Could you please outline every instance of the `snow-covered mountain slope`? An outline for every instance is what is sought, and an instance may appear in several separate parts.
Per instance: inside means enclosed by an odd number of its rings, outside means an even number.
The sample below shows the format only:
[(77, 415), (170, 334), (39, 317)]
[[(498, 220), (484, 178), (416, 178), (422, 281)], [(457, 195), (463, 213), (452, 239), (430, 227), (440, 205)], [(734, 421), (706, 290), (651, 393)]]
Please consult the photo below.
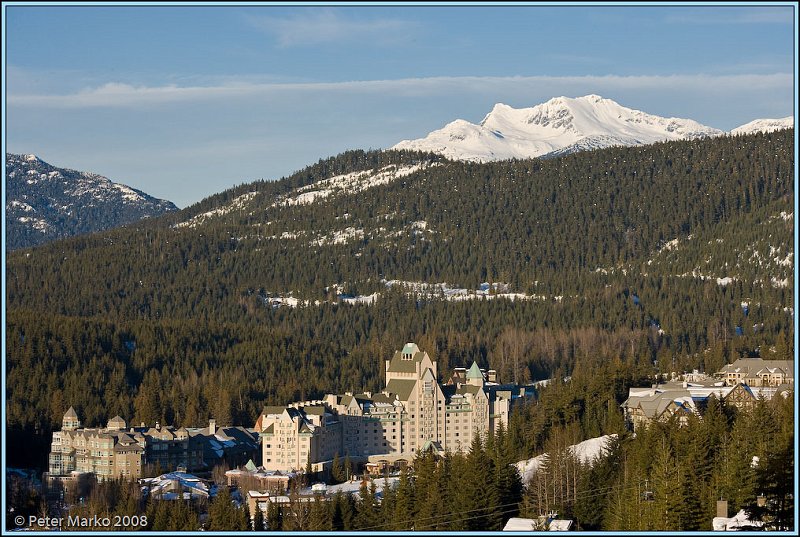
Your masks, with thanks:
[(92, 173), (54, 167), (31, 154), (25, 155), (6, 154), (6, 246), (8, 250), (32, 246), (61, 238), (108, 229), (178, 209), (171, 202), (154, 198), (142, 192), (122, 184), (112, 182), (108, 178)]
[[(323, 201), (330, 197), (338, 195), (351, 195), (378, 186), (387, 184), (438, 164), (434, 162), (425, 161), (417, 164), (389, 165), (376, 170), (364, 170), (338, 175), (317, 181), (311, 184), (294, 189), (290, 192), (280, 196), (272, 203), (270, 207), (286, 207), (296, 205), (307, 205)], [(254, 191), (241, 195), (228, 204), (194, 216), (186, 221), (175, 224), (174, 228), (194, 227), (210, 219), (228, 214), (235, 211), (253, 213), (253, 206), (257, 205), (256, 197), (259, 193)]]
[(612, 100), (594, 94), (576, 98), (558, 97), (531, 108), (516, 109), (504, 104), (496, 104), (491, 112), (478, 125), (462, 120), (457, 120), (421, 139), (400, 141), (392, 149), (409, 149), (435, 152), (452, 159), (484, 162), (514, 158), (528, 158), (622, 145), (627, 146), (649, 144), (661, 141), (702, 138), (723, 135), (723, 131), (702, 125), (690, 119), (665, 118), (624, 107)]
[(731, 132), (732, 135), (740, 135), (760, 132), (765, 133), (794, 127), (794, 118), (791, 116), (780, 119), (757, 119), (734, 129)]

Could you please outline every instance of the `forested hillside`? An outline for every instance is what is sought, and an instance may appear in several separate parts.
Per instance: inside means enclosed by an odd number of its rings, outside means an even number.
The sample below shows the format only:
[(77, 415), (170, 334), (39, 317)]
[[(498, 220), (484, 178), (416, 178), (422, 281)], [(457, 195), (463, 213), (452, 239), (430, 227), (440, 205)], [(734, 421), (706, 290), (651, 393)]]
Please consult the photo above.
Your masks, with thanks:
[[(509, 161), (486, 164), (451, 162), (435, 156), (408, 152), (350, 152), (321, 162), (283, 180), (242, 185), (179, 212), (131, 226), (11, 253), (7, 259), (7, 428), (12, 442), (27, 442), (32, 450), (15, 450), (11, 464), (44, 465), (50, 432), (72, 404), (91, 426), (118, 414), (130, 420), (196, 426), (214, 414), (218, 422), (251, 425), (262, 406), (352, 389), (380, 390), (382, 360), (410, 340), (439, 360), (440, 371), (477, 363), (498, 369), (503, 380), (527, 381), (570, 375), (580, 364), (620, 361), (627, 373), (596, 415), (609, 420), (629, 384), (658, 372), (697, 368), (713, 371), (739, 356), (790, 357), (793, 284), (793, 130), (772, 133), (601, 150), (546, 160)], [(386, 280), (452, 284), (474, 289), (483, 282), (504, 284), (519, 297), (456, 301), (410, 296), (402, 286), (387, 287)], [(379, 293), (371, 305), (343, 305), (338, 289), (351, 295)], [(291, 296), (310, 305), (275, 307), (272, 298)]]
[(97, 174), (56, 167), (43, 161), (34, 155), (6, 154), (5, 201), (5, 226), (6, 250), (12, 250), (35, 246), (67, 237), (109, 229), (178, 210), (176, 206), (169, 201), (157, 199), (133, 188), (117, 183)]

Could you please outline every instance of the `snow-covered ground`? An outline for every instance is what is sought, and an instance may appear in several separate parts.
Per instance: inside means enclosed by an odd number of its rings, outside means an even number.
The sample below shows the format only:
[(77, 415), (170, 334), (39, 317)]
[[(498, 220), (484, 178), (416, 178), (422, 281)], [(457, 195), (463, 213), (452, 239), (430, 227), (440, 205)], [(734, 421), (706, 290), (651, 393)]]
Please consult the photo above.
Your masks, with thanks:
[[(577, 457), (580, 462), (586, 464), (590, 464), (597, 459), (604, 455), (608, 444), (612, 438), (616, 438), (617, 434), (612, 434), (590, 439), (571, 446), (568, 448), (571, 454)], [(549, 455), (546, 453), (527, 460), (517, 462), (516, 465), (524, 483), (528, 483), (533, 476), (547, 459)]]
[(388, 165), (376, 171), (368, 170), (335, 176), (297, 189), (287, 195), (281, 197), (276, 201), (275, 206), (286, 205), (300, 205), (312, 203), (338, 193), (353, 194), (377, 186), (386, 184), (437, 164), (424, 162), (414, 165)]
[(713, 531), (740, 531), (763, 526), (763, 522), (749, 520), (744, 510), (740, 510), (734, 517), (716, 517), (712, 519)]
[(177, 228), (186, 227), (194, 227), (208, 219), (224, 215), (236, 210), (240, 210), (246, 207), (247, 203), (257, 195), (257, 192), (253, 191), (254, 192), (249, 192), (237, 197), (230, 203), (224, 206), (218, 207), (210, 211), (198, 215), (184, 222), (177, 223), (173, 227)]
[[(335, 485), (328, 485), (326, 488), (326, 495), (330, 496), (340, 492), (353, 494), (357, 499), (359, 496), (359, 492), (361, 485), (361, 480), (354, 480)], [(380, 477), (373, 480), (376, 486), (376, 490), (379, 495), (382, 495), (383, 491), (387, 485), (391, 488), (396, 487), (400, 477), (394, 476), (386, 478)], [(301, 490), (300, 495), (312, 495), (314, 491), (310, 487)], [(368, 489), (371, 484), (367, 483)]]
[[(510, 300), (546, 300), (547, 297), (540, 295), (529, 295), (521, 293), (512, 293), (508, 292), (509, 285), (504, 283), (495, 283), (491, 285), (487, 282), (482, 283), (478, 289), (469, 289), (457, 287), (452, 287), (446, 283), (435, 283), (415, 282), (399, 280), (381, 280), (387, 288), (398, 286), (406, 291), (407, 295), (431, 300), (442, 299), (450, 301), (459, 301), (477, 299), (495, 299), (504, 298)], [(369, 295), (345, 295), (341, 294), (343, 287), (340, 283), (329, 288), (336, 289), (338, 303), (353, 305), (361, 304), (372, 305), (380, 298), (380, 293), (376, 292)], [(320, 301), (301, 300), (287, 296), (280, 295), (266, 299), (268, 305), (276, 308), (282, 306), (296, 307), (314, 305), (321, 305)], [(564, 297), (553, 297), (553, 300), (560, 302)]]
[(442, 298), (451, 301), (459, 301), (483, 298), (487, 299), (504, 298), (511, 300), (545, 300), (546, 297), (539, 295), (528, 295), (521, 293), (508, 293), (509, 285), (504, 283), (495, 283), (491, 284), (487, 282), (482, 283), (478, 289), (470, 289), (452, 286), (446, 282), (438, 283), (432, 283), (395, 280), (382, 280), (388, 289), (397, 286), (407, 290), (408, 294), (430, 299)]
[[(377, 186), (387, 184), (438, 164), (439, 163), (424, 162), (413, 165), (389, 165), (377, 170), (367, 170), (334, 176), (293, 190), (287, 194), (278, 197), (270, 207), (278, 207), (310, 204), (327, 198), (335, 194), (353, 194)], [(216, 217), (223, 216), (233, 211), (246, 210), (248, 205), (258, 192), (254, 191), (239, 196), (229, 203), (193, 217), (186, 221), (174, 225), (175, 228), (188, 227), (194, 227), (207, 220)], [(337, 241), (336, 234), (341, 232), (334, 232), (332, 240), (324, 235), (317, 239), (319, 244), (325, 244), (331, 242), (336, 245), (346, 241), (347, 237)], [(294, 233), (284, 232), (280, 239), (297, 238)], [(418, 224), (414, 223), (411, 228)]]
[(343, 230), (337, 231), (330, 234), (321, 236), (316, 239), (311, 241), (311, 245), (319, 246), (331, 244), (344, 244), (353, 240), (360, 240), (364, 238), (364, 229), (357, 229), (353, 227), (349, 227)]

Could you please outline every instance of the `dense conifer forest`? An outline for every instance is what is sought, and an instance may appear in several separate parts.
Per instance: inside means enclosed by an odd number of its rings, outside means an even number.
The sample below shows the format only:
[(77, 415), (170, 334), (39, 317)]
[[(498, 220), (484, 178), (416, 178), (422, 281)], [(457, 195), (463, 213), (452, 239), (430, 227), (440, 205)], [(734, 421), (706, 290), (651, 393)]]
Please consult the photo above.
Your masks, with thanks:
[[(794, 450), (794, 406), (792, 398), (778, 397), (770, 401), (759, 400), (752, 408), (739, 409), (710, 398), (701, 418), (691, 418), (684, 427), (673, 421), (656, 424), (633, 435), (625, 429), (612, 401), (625, 384), (636, 381), (636, 369), (617, 359), (577, 368), (569, 380), (554, 382), (543, 388), (537, 401), (526, 405), (514, 417), (509, 427), (482, 442), (475, 439), (467, 452), (438, 457), (430, 451), (418, 454), (412, 469), (402, 471), (396, 486), (375, 490), (382, 477), (362, 481), (358, 496), (337, 492), (327, 500), (301, 502), (298, 489), (319, 477), (304, 474), (291, 488), (286, 505), (272, 504), (265, 514), (234, 508), (228, 488), (222, 486), (214, 500), (158, 501), (142, 495), (135, 483), (115, 480), (89, 485), (85, 491), (68, 491), (70, 495), (84, 494), (85, 502), (69, 512), (74, 516), (145, 516), (142, 528), (156, 531), (260, 529), (294, 531), (498, 531), (513, 515), (537, 520), (541, 514), (556, 513), (560, 519), (572, 520), (577, 530), (614, 531), (710, 531), (718, 498), (726, 498), (731, 515), (743, 509), (754, 520), (768, 520), (767, 529), (791, 529), (794, 523), (792, 493)], [(615, 434), (602, 458), (584, 463), (567, 449), (583, 437), (600, 433)], [(549, 457), (525, 485), (514, 465), (519, 458), (544, 451)]]
[[(763, 467), (747, 470), (746, 458), (756, 455), (784, 461), (793, 445), (792, 406), (776, 400), (743, 413), (713, 405), (714, 417), (681, 428), (659, 427), (634, 439), (625, 434), (619, 407), (632, 385), (648, 385), (655, 374), (697, 369), (712, 372), (739, 357), (793, 359), (793, 130), (772, 133), (599, 150), (547, 160), (464, 163), (420, 153), (352, 151), (323, 161), (283, 180), (240, 185), (182, 211), (107, 232), (73, 238), (7, 255), (7, 444), (30, 446), (8, 451), (9, 465), (44, 468), (51, 434), (71, 404), (89, 427), (118, 414), (133, 422), (198, 426), (214, 416), (218, 423), (252, 425), (264, 404), (281, 404), (347, 390), (381, 390), (383, 360), (411, 340), (429, 353), (444, 373), (472, 362), (496, 369), (503, 382), (555, 379), (532, 404), (520, 408), (504, 435), (447, 460), (423, 479), (419, 474), (378, 504), (344, 498), (309, 508), (307, 529), (384, 528), (385, 520), (430, 520), (425, 529), (500, 529), (501, 518), (553, 508), (588, 529), (706, 529), (713, 514), (711, 499), (725, 489), (737, 507), (749, 506), (750, 492), (735, 493), (734, 468), (752, 492), (772, 478)], [(509, 463), (603, 434), (620, 434), (607, 459), (592, 468), (565, 462), (571, 486), (537, 483), (525, 490), (510, 476), (500, 476)], [(293, 190), (339, 174), (424, 162), (430, 166), (406, 177), (353, 194), (344, 191), (312, 204), (282, 203)], [(537, 296), (529, 300), (485, 299), (455, 301), (419, 296), (384, 282), (391, 279), (477, 288), (482, 282), (507, 284), (512, 292)], [(439, 510), (449, 493), (461, 512), (473, 512), (476, 498), (491, 498), (497, 508), (479, 518), (445, 519)], [(656, 491), (656, 503), (678, 491), (698, 501), (680, 506), (642, 502), (637, 490), (645, 480), (666, 488)], [(337, 283), (349, 295), (380, 293), (374, 304), (344, 305), (333, 288)], [(245, 194), (250, 204), (183, 226), (175, 225), (231, 204)], [(291, 295), (312, 305), (273, 307), (271, 297)], [(329, 237), (350, 228), (364, 232), (337, 243)], [(476, 477), (492, 474), (505, 486), (487, 484)], [(316, 528), (311, 520), (330, 521), (334, 528)], [(271, 522), (290, 529), (279, 512)], [(768, 417), (772, 428), (753, 432)]]

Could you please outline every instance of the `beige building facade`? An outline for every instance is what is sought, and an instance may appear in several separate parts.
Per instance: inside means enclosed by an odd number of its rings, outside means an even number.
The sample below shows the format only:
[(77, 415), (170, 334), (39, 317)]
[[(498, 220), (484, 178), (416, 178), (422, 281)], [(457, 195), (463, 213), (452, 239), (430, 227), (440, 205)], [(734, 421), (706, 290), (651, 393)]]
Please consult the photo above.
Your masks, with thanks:
[(794, 382), (794, 361), (780, 360), (764, 360), (760, 358), (741, 358), (730, 364), (724, 366), (717, 376), (723, 379), (728, 386), (734, 386), (738, 384), (746, 384), (751, 387), (776, 386), (787, 384), (793, 386)]
[(515, 399), (532, 394), (532, 389), (488, 382), (488, 375), (474, 363), (461, 378), (447, 385), (439, 384), (437, 364), (414, 343), (408, 343), (390, 359), (385, 361), (385, 387), (381, 393), (329, 394), (323, 400), (298, 403), (285, 407), (266, 407), (255, 426), (262, 436), (262, 463), (267, 470), (303, 470), (310, 464), (314, 472), (323, 469), (336, 456), (348, 456), (371, 462), (409, 463), (423, 447), (432, 446), (443, 451), (467, 451), (474, 437), (494, 434), (501, 424), (508, 426), (508, 417)]
[(137, 478), (142, 477), (146, 463), (167, 472), (180, 467), (190, 471), (210, 469), (224, 459), (230, 464), (241, 463), (258, 454), (258, 434), (241, 427), (217, 427), (214, 419), (210, 420), (208, 428), (175, 428), (171, 426), (164, 427), (157, 423), (154, 427), (129, 427), (123, 418), (116, 416), (108, 421), (105, 428), (83, 428), (74, 408), (70, 407), (63, 417), (61, 430), (53, 433), (48, 464), (48, 478), (67, 477), (77, 474), (94, 474), (100, 480), (115, 478)]

